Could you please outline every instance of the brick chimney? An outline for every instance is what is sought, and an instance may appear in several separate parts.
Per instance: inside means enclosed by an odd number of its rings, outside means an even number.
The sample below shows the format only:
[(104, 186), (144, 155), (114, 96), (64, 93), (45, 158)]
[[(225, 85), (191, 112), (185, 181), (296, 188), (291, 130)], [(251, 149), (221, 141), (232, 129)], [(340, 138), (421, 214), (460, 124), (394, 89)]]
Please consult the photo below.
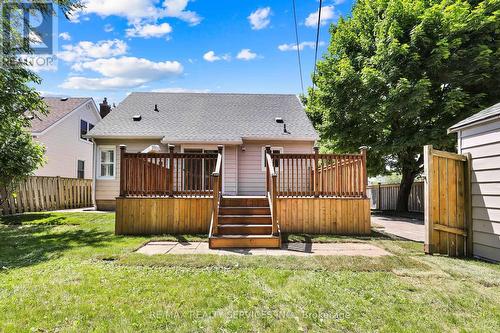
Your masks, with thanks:
[(100, 108), (99, 112), (101, 117), (102, 118), (103, 118), (109, 114), (111, 110), (111, 106), (108, 104), (107, 99), (105, 96), (103, 102), (99, 104)]

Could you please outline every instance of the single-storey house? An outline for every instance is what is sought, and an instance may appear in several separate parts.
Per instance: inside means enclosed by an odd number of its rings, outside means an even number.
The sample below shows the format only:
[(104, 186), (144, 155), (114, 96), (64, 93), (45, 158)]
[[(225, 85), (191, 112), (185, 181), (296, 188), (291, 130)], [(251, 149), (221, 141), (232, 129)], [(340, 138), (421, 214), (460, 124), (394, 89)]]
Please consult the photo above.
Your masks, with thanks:
[(92, 179), (93, 152), (93, 145), (90, 139), (85, 137), (88, 131), (92, 129), (101, 119), (101, 117), (92, 98), (88, 97), (78, 98), (45, 97), (44, 101), (47, 105), (49, 110), (48, 114), (31, 120), (31, 130), (33, 138), (44, 145), (45, 151), (46, 164), (34, 172), (34, 176), (56, 176), (72, 178), (79, 178)]
[(355, 154), (320, 154), (315, 146), (318, 136), (297, 96), (282, 94), (184, 93), (160, 93), (139, 92), (131, 94), (86, 135), (95, 142), (95, 199), (98, 210), (116, 210), (115, 233), (123, 234), (208, 233), (210, 247), (280, 247), (280, 232), (368, 234), (370, 230), (370, 218), (369, 203), (366, 197), (366, 148)]
[(491, 260), (500, 261), (500, 102), (456, 124), (449, 128), (448, 133), (458, 133), (458, 154), (470, 153), (472, 159), (471, 164), (472, 220), (472, 229), (473, 255)]
[(120, 145), (125, 144), (128, 152), (141, 152), (153, 145), (158, 147), (160, 152), (168, 152), (168, 145), (174, 145), (176, 152), (189, 152), (194, 153), (217, 152), (217, 145), (223, 145), (222, 193), (228, 195), (265, 195), (265, 182), (264, 151), (266, 145), (271, 145), (274, 152), (289, 153), (313, 153), (313, 147), (318, 136), (306, 114), (300, 101), (296, 95), (276, 94), (193, 93), (165, 93), (133, 92), (120, 103), (117, 108), (92, 129), (86, 136), (94, 140), (96, 148), (96, 171), (95, 198), (98, 209), (111, 210), (115, 209), (115, 198), (119, 196), (119, 176)]

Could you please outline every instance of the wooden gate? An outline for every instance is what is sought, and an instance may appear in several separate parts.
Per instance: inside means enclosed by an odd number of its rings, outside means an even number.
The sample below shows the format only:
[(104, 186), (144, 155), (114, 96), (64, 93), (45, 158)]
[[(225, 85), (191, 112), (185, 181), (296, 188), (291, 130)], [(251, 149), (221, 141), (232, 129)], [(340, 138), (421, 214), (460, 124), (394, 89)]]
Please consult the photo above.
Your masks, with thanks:
[(430, 254), (441, 254), (456, 257), (468, 256), (472, 254), (471, 208), (470, 191), (470, 156), (435, 150), (429, 145), (424, 147), (425, 196), (425, 253)]

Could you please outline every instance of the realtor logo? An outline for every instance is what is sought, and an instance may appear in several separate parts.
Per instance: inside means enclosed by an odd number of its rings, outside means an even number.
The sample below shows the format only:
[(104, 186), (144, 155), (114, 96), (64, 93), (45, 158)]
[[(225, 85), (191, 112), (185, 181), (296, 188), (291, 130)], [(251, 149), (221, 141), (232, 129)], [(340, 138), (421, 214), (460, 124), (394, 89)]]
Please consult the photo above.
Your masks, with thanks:
[(2, 1), (1, 8), (3, 33), (2, 36), (2, 50), (3, 56), (17, 56), (17, 60), (25, 62), (29, 65), (37, 68), (44, 67), (53, 67), (55, 60), (55, 54), (57, 43), (57, 26), (56, 6), (50, 1), (41, 0), (29, 1), (15, 1)]

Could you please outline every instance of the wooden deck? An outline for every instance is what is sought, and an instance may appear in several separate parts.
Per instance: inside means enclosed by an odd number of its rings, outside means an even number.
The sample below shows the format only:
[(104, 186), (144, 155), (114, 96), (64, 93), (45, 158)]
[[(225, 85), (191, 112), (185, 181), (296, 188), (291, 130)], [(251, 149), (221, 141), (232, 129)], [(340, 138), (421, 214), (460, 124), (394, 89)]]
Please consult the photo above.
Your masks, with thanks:
[(257, 248), (277, 248), (281, 246), (281, 233), (366, 235), (370, 233), (370, 217), (369, 200), (366, 196), (366, 149), (359, 154), (336, 155), (332, 154), (319, 154), (317, 148), (314, 154), (272, 154), (268, 146), (266, 153), (266, 195), (258, 197), (223, 196), (221, 191), (222, 159), (222, 146), (216, 154), (195, 154), (173, 153), (173, 147), (168, 154), (129, 154), (122, 148), (120, 195), (117, 199), (116, 234), (175, 234), (208, 233), (210, 248), (232, 248), (236, 247)]

